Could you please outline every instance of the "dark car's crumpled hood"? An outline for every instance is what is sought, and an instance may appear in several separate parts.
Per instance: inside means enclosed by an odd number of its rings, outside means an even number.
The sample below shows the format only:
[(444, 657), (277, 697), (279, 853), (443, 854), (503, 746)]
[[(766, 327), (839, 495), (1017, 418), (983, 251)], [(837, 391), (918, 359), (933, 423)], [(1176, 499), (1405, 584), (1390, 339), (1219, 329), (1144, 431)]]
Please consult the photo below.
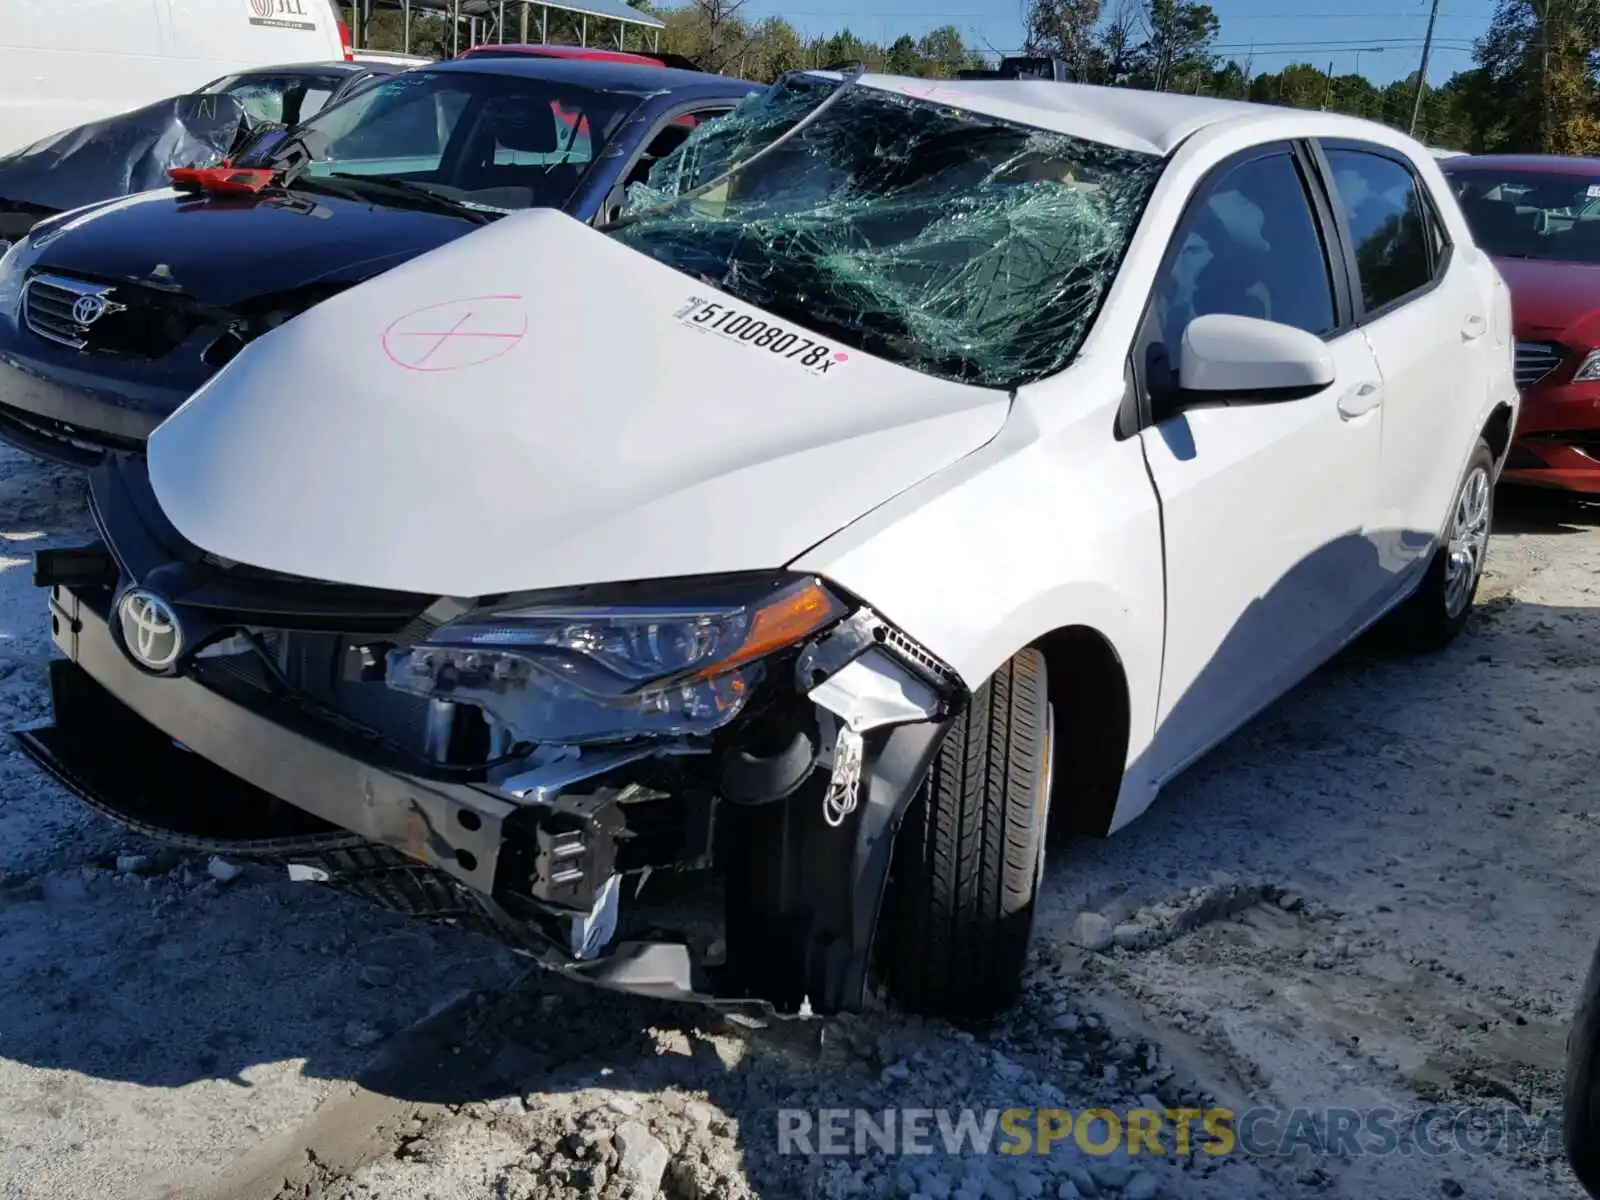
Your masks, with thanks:
[(109, 280), (137, 281), (185, 294), (201, 304), (221, 308), (315, 284), (359, 282), (478, 228), (473, 221), (446, 213), (391, 208), (309, 191), (256, 198), (183, 195), (167, 188), (117, 200), (77, 213), (37, 234), (30, 269)]
[(0, 234), (5, 233), (4, 218), (7, 212), (47, 215), (165, 186), (169, 168), (213, 165), (221, 161), (252, 126), (245, 112), (234, 97), (183, 95), (162, 100), (129, 112), (69, 129), (0, 158)]

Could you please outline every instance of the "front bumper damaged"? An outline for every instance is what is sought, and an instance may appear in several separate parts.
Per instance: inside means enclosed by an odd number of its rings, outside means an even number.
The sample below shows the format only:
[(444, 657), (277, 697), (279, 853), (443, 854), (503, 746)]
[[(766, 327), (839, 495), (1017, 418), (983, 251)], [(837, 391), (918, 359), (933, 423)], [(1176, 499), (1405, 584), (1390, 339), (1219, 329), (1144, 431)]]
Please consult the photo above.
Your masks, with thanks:
[[(286, 864), (292, 877), (326, 881), (388, 906), (491, 933), (568, 977), (642, 995), (778, 1015), (847, 1011), (873, 1005), (872, 947), (897, 829), (932, 761), (954, 708), (870, 620), (849, 620), (801, 652), (795, 667), (801, 680), (822, 680), (799, 708), (804, 735), (771, 758), (729, 753), (708, 764), (706, 749), (651, 743), (534, 756), (507, 775), (406, 769), (351, 732), (194, 671), (156, 676), (135, 665), (120, 643), (112, 613), (120, 583), (107, 583), (111, 555), (98, 548), (40, 554), (35, 579), (48, 589), (54, 641), (64, 657), (51, 664), (53, 722), (14, 735), (31, 757), (103, 814), (151, 836), (183, 846)], [(713, 926), (653, 924), (646, 880), (716, 866)]]

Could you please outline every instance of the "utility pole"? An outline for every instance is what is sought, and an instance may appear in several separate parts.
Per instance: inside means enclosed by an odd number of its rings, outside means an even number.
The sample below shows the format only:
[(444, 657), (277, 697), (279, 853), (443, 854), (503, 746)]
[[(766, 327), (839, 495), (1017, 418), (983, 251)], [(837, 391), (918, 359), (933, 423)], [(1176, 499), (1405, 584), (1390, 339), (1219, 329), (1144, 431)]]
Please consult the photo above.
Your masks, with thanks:
[(1321, 107), (1322, 111), (1327, 111), (1331, 100), (1333, 80), (1334, 62), (1330, 60), (1326, 76), (1324, 97)]
[(1414, 137), (1419, 118), (1422, 101), (1426, 86), (1426, 80), (1439, 5), (1439, 0), (1432, 0), (1428, 26), (1422, 51), (1411, 119), (1408, 134)]
[(1540, 148), (1548, 152), (1551, 140), (1551, 108), (1550, 73), (1551, 57), (1549, 28), (1552, 4), (1549, 0), (1544, 0), (1543, 4), (1534, 3), (1533, 7), (1539, 20), (1540, 58)]

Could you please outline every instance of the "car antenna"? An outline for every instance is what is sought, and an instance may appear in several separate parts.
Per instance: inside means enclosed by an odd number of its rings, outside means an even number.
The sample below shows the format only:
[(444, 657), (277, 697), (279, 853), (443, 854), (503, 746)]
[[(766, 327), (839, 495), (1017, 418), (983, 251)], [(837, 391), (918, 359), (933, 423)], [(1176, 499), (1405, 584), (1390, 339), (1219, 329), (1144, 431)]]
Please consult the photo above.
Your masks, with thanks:
[[(859, 61), (851, 64), (837, 87), (819, 104), (782, 135), (747, 158), (729, 167), (712, 179), (664, 202), (630, 215), (620, 216), (598, 228), (603, 232), (609, 232), (670, 210), (710, 192), (795, 137), (816, 120), (857, 84), (865, 72), (865, 65)], [(793, 75), (811, 73), (804, 71), (787, 73), (774, 86)]]

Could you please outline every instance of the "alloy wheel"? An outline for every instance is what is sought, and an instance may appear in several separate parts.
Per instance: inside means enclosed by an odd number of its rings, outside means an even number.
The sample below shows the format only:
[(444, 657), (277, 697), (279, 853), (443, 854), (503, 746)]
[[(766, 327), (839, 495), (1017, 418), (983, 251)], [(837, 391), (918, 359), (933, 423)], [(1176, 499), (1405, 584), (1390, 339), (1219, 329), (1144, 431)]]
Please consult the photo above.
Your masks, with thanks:
[(1458, 493), (1446, 547), (1444, 595), (1447, 615), (1452, 619), (1459, 617), (1469, 604), (1484, 564), (1490, 530), (1492, 486), (1487, 468), (1478, 466), (1469, 473)]

